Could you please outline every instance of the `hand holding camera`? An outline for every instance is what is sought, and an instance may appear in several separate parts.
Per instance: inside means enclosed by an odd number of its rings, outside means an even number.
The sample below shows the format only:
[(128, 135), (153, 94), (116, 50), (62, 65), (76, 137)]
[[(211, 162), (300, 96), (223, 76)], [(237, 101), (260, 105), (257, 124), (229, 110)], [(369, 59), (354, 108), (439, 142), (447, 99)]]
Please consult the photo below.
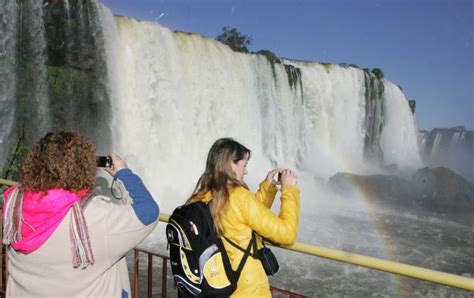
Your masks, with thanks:
[(278, 180), (279, 184), (280, 184), (283, 186), (292, 186), (296, 185), (298, 176), (291, 170), (289, 169), (284, 169), (280, 171), (279, 170)]
[(109, 156), (98, 156), (96, 160), (97, 160), (97, 167), (103, 168), (106, 172), (113, 176), (120, 170), (128, 167), (126, 163), (116, 154), (112, 154)]
[(266, 179), (268, 183), (276, 185), (296, 185), (297, 179), (297, 177), (294, 172), (289, 169), (281, 168), (277, 168), (268, 172)]
[(278, 179), (277, 181), (278, 173), (284, 169), (278, 168), (276, 168), (268, 172), (267, 177), (266, 175), (266, 180), (269, 184), (278, 185), (280, 184)]

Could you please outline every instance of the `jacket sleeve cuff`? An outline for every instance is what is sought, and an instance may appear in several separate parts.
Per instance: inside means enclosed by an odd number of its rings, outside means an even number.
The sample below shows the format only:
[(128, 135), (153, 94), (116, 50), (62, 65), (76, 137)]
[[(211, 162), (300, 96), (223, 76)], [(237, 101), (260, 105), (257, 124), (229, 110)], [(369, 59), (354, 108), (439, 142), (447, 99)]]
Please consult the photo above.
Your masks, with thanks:
[(281, 192), (285, 191), (286, 190), (293, 190), (293, 189), (299, 193), (299, 188), (295, 185), (286, 185), (281, 187)]
[(278, 189), (276, 185), (271, 183), (269, 183), (266, 179), (260, 183), (259, 187), (264, 190), (267, 191), (271, 192), (275, 192), (276, 193)]
[(136, 176), (129, 168), (125, 168), (120, 170), (115, 174), (114, 178), (120, 180), (123, 184), (129, 195), (132, 199), (132, 206), (138, 218), (144, 225), (148, 225), (154, 222), (158, 218), (159, 212), (159, 207), (148, 190), (143, 183), (140, 177)]

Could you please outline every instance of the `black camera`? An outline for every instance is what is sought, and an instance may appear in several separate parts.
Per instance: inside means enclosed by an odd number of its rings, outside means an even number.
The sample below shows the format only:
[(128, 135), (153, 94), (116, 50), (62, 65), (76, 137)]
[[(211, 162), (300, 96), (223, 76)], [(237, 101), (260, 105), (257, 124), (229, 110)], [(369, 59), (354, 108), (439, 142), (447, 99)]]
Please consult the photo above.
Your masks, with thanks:
[(277, 181), (280, 182), (281, 182), (282, 172), (278, 172), (278, 176)]
[(110, 156), (97, 156), (96, 159), (96, 163), (97, 167), (101, 167), (108, 168), (112, 167), (112, 160)]

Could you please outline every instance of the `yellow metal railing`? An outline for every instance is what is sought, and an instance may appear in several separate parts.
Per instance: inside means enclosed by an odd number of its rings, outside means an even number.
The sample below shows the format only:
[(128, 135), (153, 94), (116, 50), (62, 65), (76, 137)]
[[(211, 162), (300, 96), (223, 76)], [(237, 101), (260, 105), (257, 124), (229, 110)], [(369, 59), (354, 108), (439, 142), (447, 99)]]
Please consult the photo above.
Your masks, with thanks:
[(12, 186), (17, 184), (18, 183), (13, 181), (0, 178), (0, 184), (3, 185), (8, 186)]
[[(377, 270), (414, 278), (439, 284), (467, 290), (474, 291), (474, 278), (470, 278), (420, 267), (380, 259), (352, 253), (297, 242), (290, 246), (281, 246), (281, 248), (297, 252), (351, 264)], [(17, 184), (11, 180), (0, 179), (0, 183), (9, 186)], [(169, 215), (161, 213), (160, 216), (160, 221), (165, 222), (169, 221)]]

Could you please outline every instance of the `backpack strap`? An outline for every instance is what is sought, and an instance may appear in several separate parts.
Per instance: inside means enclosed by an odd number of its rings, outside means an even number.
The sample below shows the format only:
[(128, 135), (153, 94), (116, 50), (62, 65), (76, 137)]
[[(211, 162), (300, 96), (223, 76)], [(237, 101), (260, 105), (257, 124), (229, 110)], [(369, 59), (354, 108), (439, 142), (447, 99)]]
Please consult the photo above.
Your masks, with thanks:
[[(257, 244), (256, 235), (255, 231), (252, 231), (252, 241), (254, 256), (256, 259), (257, 251), (258, 251)], [(262, 240), (262, 244), (264, 247), (263, 238)]]
[[(243, 254), (249, 255), (255, 258), (255, 255), (257, 251), (257, 247), (256, 243), (257, 243), (256, 239), (256, 235), (254, 231), (252, 231), (252, 237), (246, 250), (245, 250), (234, 242), (228, 238), (224, 236), (223, 237), (227, 242), (239, 250), (243, 252), (245, 253)], [(253, 247), (253, 253), (250, 253), (250, 248)]]
[[(250, 254), (251, 244), (250, 242), (245, 251), (244, 250), (244, 255), (240, 263), (238, 268), (235, 272), (236, 281), (238, 281), (238, 280), (240, 276), (246, 261)], [(232, 243), (236, 245), (236, 244), (232, 242), (229, 243)], [(227, 238), (225, 239), (229, 241)], [(252, 241), (253, 240), (249, 241), (252, 242)]]
[[(244, 253), (244, 256), (239, 264), (237, 271), (233, 271), (231, 264), (224, 246), (222, 240), (218, 237), (216, 233), (211, 233), (212, 237), (213, 237), (216, 244), (221, 247), (223, 261), (226, 272), (229, 271), (225, 268), (228, 268), (231, 272), (228, 273), (228, 275), (232, 273), (234, 279), (235, 285), (239, 278), (244, 265), (247, 259), (250, 254), (251, 242), (245, 251), (239, 247)], [(204, 207), (198, 203), (198, 205), (202, 212), (203, 216), (206, 219), (208, 226), (214, 228), (213, 219), (211, 214), (210, 214), (208, 205), (205, 203), (203, 203), (207, 205), (207, 213)], [(230, 241), (230, 240), (223, 236), (226, 240)], [(234, 245), (238, 245), (234, 243)]]

